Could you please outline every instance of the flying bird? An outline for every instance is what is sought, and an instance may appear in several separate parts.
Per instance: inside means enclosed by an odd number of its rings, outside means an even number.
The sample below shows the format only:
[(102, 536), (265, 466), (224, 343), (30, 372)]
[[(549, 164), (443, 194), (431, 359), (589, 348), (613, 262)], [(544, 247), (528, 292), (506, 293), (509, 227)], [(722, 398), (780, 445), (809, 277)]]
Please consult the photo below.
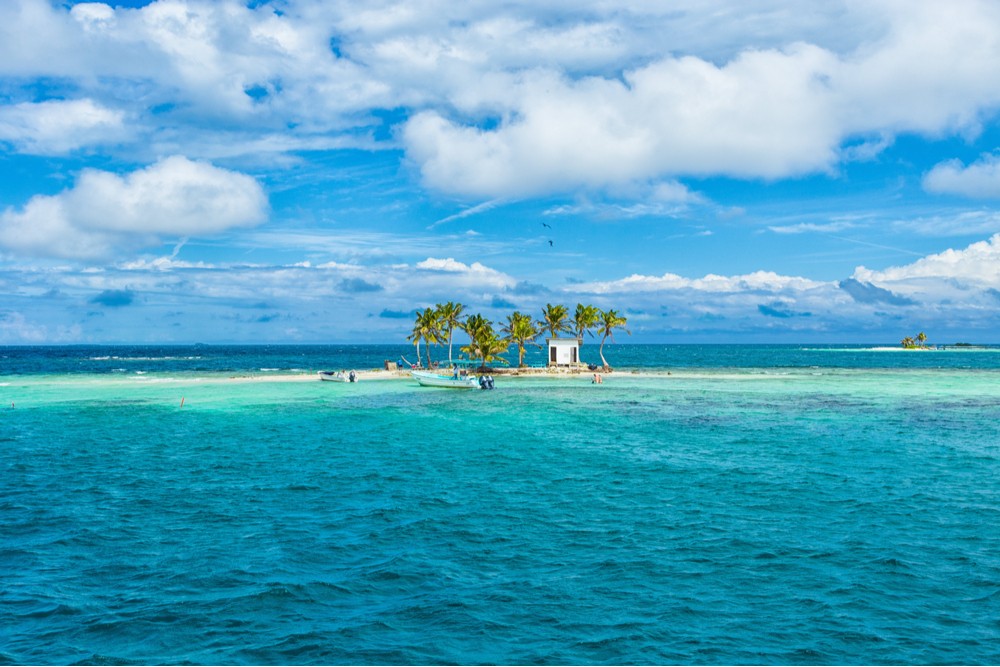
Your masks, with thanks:
[(549, 242), (550, 247), (553, 246), (553, 242), (552, 240), (548, 240), (548, 244)]
[(542, 222), (541, 224), (545, 227), (551, 229), (550, 225), (546, 223)]

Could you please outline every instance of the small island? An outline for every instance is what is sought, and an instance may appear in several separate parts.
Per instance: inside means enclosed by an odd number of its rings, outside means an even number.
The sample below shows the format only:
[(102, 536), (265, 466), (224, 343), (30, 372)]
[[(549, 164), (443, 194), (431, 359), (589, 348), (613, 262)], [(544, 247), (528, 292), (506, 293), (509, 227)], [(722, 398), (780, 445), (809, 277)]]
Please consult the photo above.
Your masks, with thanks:
[[(420, 345), (425, 342), (426, 368), (433, 368), (439, 364), (431, 359), (432, 345), (448, 343), (448, 366), (455, 364), (453, 353), (453, 335), (456, 330), (465, 332), (469, 338), (469, 344), (460, 348), (469, 361), (479, 360), (481, 372), (491, 367), (496, 362), (510, 367), (510, 362), (502, 356), (513, 344), (518, 352), (517, 369), (525, 369), (524, 358), (526, 345), (543, 347), (534, 340), (544, 333), (548, 334), (550, 353), (554, 348), (558, 354), (550, 354), (548, 366), (566, 366), (578, 371), (587, 366), (579, 362), (575, 349), (583, 343), (584, 335), (601, 336), (599, 354), (603, 371), (612, 371), (602, 352), (607, 339), (614, 341), (614, 331), (621, 328), (628, 334), (626, 316), (614, 309), (602, 310), (593, 305), (578, 304), (572, 316), (565, 305), (546, 304), (538, 320), (533, 319), (530, 315), (516, 311), (508, 316), (498, 332), (492, 322), (478, 313), (462, 317), (466, 307), (459, 303), (448, 302), (416, 311), (413, 329), (408, 338), (416, 347), (416, 364), (408, 364), (414, 368), (422, 367)], [(575, 344), (568, 361), (563, 360), (559, 344), (568, 340)], [(570, 334), (571, 338), (559, 338), (560, 333)]]
[(901, 344), (904, 349), (913, 350), (923, 350), (932, 349), (926, 344), (927, 338), (925, 332), (919, 332), (915, 338), (909, 336), (905, 337), (901, 340)]

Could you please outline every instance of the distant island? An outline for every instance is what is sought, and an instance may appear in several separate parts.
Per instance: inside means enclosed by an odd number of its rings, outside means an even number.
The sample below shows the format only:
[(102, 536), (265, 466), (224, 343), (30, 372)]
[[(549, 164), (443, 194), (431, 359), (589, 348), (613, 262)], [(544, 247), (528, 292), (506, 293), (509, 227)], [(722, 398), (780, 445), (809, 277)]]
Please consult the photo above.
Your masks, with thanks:
[(919, 332), (915, 338), (907, 336), (901, 340), (901, 344), (904, 349), (930, 349), (926, 342), (927, 341), (927, 337), (924, 332)]

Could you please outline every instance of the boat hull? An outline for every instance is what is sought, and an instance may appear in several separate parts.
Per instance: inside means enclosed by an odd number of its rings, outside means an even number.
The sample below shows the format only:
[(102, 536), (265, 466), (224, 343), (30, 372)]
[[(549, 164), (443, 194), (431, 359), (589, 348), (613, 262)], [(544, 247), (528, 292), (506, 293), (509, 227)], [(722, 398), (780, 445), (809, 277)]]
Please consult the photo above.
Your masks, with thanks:
[(471, 376), (456, 378), (423, 371), (411, 371), (411, 374), (421, 386), (437, 387), (459, 389), (474, 389), (479, 388), (478, 380)]
[(324, 381), (341, 382), (348, 382), (349, 380), (347, 376), (342, 373), (338, 373), (326, 371), (319, 371), (318, 373), (320, 380)]

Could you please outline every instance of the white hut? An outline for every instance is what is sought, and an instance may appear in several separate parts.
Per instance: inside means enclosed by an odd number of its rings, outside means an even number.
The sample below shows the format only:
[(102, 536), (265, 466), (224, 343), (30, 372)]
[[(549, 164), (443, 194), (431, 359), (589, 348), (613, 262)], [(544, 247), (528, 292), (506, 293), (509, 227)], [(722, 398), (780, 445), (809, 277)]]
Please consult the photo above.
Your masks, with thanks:
[(579, 350), (580, 340), (575, 337), (571, 338), (548, 338), (548, 366), (571, 366), (579, 363)]

